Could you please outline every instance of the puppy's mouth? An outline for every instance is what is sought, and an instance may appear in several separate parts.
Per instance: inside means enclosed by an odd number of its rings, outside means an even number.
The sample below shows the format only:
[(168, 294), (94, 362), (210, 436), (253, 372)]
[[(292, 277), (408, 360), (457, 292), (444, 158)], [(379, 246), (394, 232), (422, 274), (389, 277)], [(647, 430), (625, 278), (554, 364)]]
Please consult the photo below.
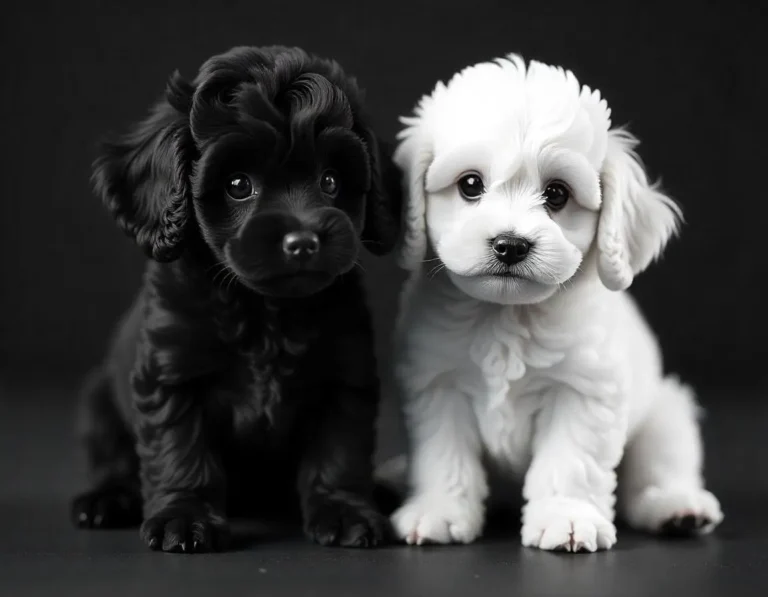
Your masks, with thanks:
[(260, 293), (266, 295), (285, 298), (297, 298), (314, 294), (328, 287), (337, 276), (328, 272), (313, 270), (300, 270), (295, 272), (267, 277), (254, 280), (246, 278), (242, 279), (243, 283)]
[(520, 273), (508, 270), (508, 271), (497, 272), (493, 272), (481, 274), (481, 276), (490, 276), (494, 278), (499, 278), (503, 279), (506, 278), (510, 279), (527, 280), (531, 279)]
[(537, 303), (549, 297), (558, 289), (556, 285), (539, 281), (534, 277), (533, 272), (523, 272), (516, 268), (503, 268), (490, 266), (469, 275), (458, 275), (452, 271), (448, 274), (454, 284), (471, 297), (487, 302), (509, 305), (516, 304), (530, 304)]
[(535, 281), (533, 276), (531, 274), (518, 267), (505, 266), (500, 264), (494, 264), (487, 267), (473, 276), (479, 278), (491, 279), (525, 281)]
[(523, 271), (519, 268), (515, 268), (506, 266), (487, 265), (481, 269), (477, 269), (473, 271), (463, 272), (452, 270), (448, 270), (452, 276), (468, 280), (489, 281), (493, 280), (498, 281), (519, 281), (536, 282), (538, 281), (532, 272)]

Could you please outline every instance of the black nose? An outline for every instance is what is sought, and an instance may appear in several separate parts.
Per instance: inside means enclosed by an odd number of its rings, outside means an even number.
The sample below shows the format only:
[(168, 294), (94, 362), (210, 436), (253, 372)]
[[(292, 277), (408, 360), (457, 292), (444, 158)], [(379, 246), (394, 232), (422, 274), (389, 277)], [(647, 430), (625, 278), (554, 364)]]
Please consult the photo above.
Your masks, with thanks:
[(522, 238), (507, 234), (502, 234), (493, 239), (492, 243), (492, 247), (494, 254), (498, 260), (507, 265), (512, 265), (523, 261), (526, 257), (530, 249), (530, 243)]
[(307, 231), (301, 231), (299, 232), (292, 232), (285, 235), (282, 245), (284, 253), (288, 258), (302, 261), (307, 260), (318, 252), (320, 245), (319, 238), (315, 233)]

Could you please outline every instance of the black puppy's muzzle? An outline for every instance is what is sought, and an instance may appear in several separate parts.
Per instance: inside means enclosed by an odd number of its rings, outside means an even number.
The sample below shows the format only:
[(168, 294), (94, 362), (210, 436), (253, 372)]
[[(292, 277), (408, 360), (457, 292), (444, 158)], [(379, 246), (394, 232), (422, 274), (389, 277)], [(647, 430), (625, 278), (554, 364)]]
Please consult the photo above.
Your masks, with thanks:
[(245, 222), (236, 236), (227, 243), (225, 254), (230, 266), (245, 284), (263, 293), (281, 296), (305, 296), (326, 287), (338, 276), (348, 271), (353, 267), (359, 251), (357, 233), (349, 217), (339, 209), (327, 207), (302, 213), (279, 211), (256, 213)]

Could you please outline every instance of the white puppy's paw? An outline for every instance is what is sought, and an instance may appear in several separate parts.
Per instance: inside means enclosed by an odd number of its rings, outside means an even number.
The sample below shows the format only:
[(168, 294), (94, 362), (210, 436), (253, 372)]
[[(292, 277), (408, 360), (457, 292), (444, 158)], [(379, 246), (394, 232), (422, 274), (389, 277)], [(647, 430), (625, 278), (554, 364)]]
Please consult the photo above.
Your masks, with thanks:
[(637, 529), (656, 533), (680, 535), (699, 535), (711, 532), (724, 518), (718, 499), (710, 492), (702, 488), (664, 489), (656, 487), (648, 487), (626, 501), (626, 516), (629, 523)]
[(411, 545), (419, 545), (433, 543), (445, 544), (452, 543), (470, 543), (481, 535), (484, 518), (484, 508), (481, 502), (472, 501), (465, 498), (440, 495), (419, 495), (411, 498), (393, 514), (391, 520), (396, 536)]
[(596, 507), (587, 501), (564, 497), (554, 497), (530, 501), (523, 509), (522, 544), (527, 547), (535, 547), (540, 549), (573, 552), (592, 552), (610, 549), (616, 542), (616, 527)]

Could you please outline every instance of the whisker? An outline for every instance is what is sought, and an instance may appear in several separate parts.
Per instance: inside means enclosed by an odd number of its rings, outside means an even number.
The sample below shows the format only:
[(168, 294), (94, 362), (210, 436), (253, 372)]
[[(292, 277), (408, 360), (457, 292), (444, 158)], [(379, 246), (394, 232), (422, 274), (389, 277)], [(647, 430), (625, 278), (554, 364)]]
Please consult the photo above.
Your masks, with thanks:
[(213, 279), (213, 283), (216, 284), (218, 279), (221, 278), (222, 283), (226, 279), (230, 271), (226, 268), (222, 268), (214, 277)]
[(227, 265), (225, 260), (220, 260), (213, 264), (207, 268), (206, 272), (211, 272), (209, 271), (217, 267), (225, 266)]
[(231, 288), (233, 282), (235, 282), (237, 278), (237, 274), (233, 271), (230, 271), (228, 277), (224, 280), (227, 280), (226, 285), (226, 292), (229, 292)]
[(428, 278), (432, 279), (446, 267), (444, 263), (441, 263), (434, 267), (433, 267), (427, 275)]
[(225, 264), (226, 263), (222, 260), (223, 261), (219, 261), (213, 264), (206, 269), (206, 273), (213, 269), (213, 268), (220, 267), (220, 266)]
[(220, 261), (207, 269), (206, 273), (210, 272), (212, 269), (218, 267), (219, 269), (214, 275), (211, 282), (215, 285), (217, 281), (222, 274), (226, 274), (229, 270), (228, 266), (224, 261)]

